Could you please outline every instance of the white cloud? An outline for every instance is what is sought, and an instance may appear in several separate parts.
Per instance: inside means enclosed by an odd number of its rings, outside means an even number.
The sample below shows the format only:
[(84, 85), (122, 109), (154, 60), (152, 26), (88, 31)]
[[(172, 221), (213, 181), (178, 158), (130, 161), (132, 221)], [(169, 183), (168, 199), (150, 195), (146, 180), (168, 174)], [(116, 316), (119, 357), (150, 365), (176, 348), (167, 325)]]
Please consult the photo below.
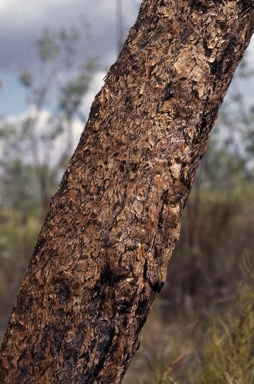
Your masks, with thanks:
[[(100, 55), (99, 64), (102, 66), (106, 65), (110, 66), (116, 59), (117, 53), (116, 43), (117, 39), (116, 34), (116, 0), (106, 0), (102, 1), (88, 0), (39, 0), (26, 0), (22, 2), (19, 0), (0, 0), (1, 21), (0, 30), (2, 44), (1, 49), (1, 59), (0, 68), (2, 71), (0, 76), (4, 84), (7, 83), (7, 87), (2, 90), (1, 99), (1, 108), (4, 114), (13, 113), (12, 106), (17, 110), (18, 103), (20, 106), (19, 111), (25, 106), (23, 100), (18, 101), (18, 96), (23, 97), (13, 82), (6, 82), (6, 67), (9, 74), (16, 78), (18, 74), (13, 72), (13, 68), (26, 68), (30, 66), (36, 58), (34, 51), (34, 42), (41, 34), (43, 27), (47, 26), (51, 29), (57, 29), (63, 26), (67, 26), (76, 25), (79, 15), (83, 14), (91, 26), (91, 38), (80, 51), (82, 55), (89, 57), (90, 53), (96, 53)], [(141, 0), (122, 0), (123, 13), (124, 23), (123, 27), (125, 35), (135, 20), (138, 12), (138, 8)], [(84, 109), (85, 116), (87, 116), (95, 94), (98, 92), (102, 84), (102, 80), (105, 74), (100, 71), (95, 77), (85, 100)], [(253, 99), (253, 81), (250, 81), (246, 86), (245, 92), (248, 97)], [(254, 37), (248, 50), (251, 64), (254, 59)]]
[(23, 139), (22, 147), (27, 149), (26, 151), (25, 160), (36, 165), (45, 163), (49, 165), (53, 166), (58, 162), (60, 157), (65, 153), (71, 156), (79, 141), (80, 136), (84, 129), (84, 124), (77, 119), (72, 122), (71, 126), (67, 126), (66, 123), (63, 123), (64, 133), (58, 136), (55, 140), (47, 142), (42, 140), (42, 134), (47, 133), (50, 128), (50, 121), (52, 117), (51, 113), (47, 110), (43, 110), (38, 113), (33, 106), (22, 113), (15, 115), (9, 116), (6, 120), (8, 124), (13, 124), (19, 131), (26, 120), (35, 118), (34, 130), (35, 134), (34, 138), (30, 139)]

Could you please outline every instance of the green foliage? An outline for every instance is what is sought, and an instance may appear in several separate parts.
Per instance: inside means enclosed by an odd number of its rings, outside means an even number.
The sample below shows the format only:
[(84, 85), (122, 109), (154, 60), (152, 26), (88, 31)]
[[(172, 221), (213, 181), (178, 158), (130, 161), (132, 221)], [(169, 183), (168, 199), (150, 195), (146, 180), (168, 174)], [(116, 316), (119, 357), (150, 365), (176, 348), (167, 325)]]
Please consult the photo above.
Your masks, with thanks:
[[(0, 145), (3, 150), (0, 156), (0, 176), (1, 186), (0, 191), (1, 205), (28, 211), (35, 205), (40, 205), (45, 210), (73, 151), (76, 140), (75, 130), (78, 123), (84, 125), (85, 117), (82, 111), (85, 97), (88, 91), (93, 74), (97, 66), (97, 59), (93, 57), (84, 60), (80, 52), (81, 43), (83, 52), (84, 41), (87, 36), (87, 26), (83, 21), (75, 27), (63, 28), (57, 31), (45, 29), (36, 43), (37, 62), (37, 69), (26, 68), (21, 72), (19, 80), (27, 91), (28, 109), (23, 119), (11, 122), (2, 120), (0, 124)], [(14, 191), (12, 186), (17, 184)]]
[(254, 384), (254, 353), (253, 349), (254, 337), (254, 295), (253, 290), (246, 286), (241, 289), (239, 304), (240, 302), (239, 314), (230, 316), (225, 321), (217, 317), (208, 332), (208, 337), (201, 351), (200, 367), (196, 374), (196, 382), (203, 384)]
[(40, 188), (34, 167), (30, 164), (24, 164), (21, 160), (17, 159), (9, 163), (8, 161), (4, 165), (5, 171), (1, 177), (0, 194), (2, 197), (2, 206), (10, 206), (26, 215), (34, 210), (34, 206), (35, 207), (40, 205)]
[(245, 254), (252, 254), (254, 246), (253, 230), (254, 226), (254, 187), (252, 182), (239, 182), (226, 191), (203, 187), (202, 189), (195, 187), (191, 194), (183, 215), (180, 239), (177, 245), (169, 265), (167, 281), (161, 293), (163, 301), (162, 311), (165, 320), (172, 321), (180, 315), (190, 318), (197, 313), (210, 311), (212, 307), (231, 309), (235, 306), (231, 299), (236, 289), (236, 283), (240, 281), (242, 274), (240, 261)]
[(33, 80), (33, 78), (32, 74), (27, 70), (23, 70), (23, 71), (20, 75), (20, 81), (23, 86), (29, 88), (32, 86), (34, 78)]
[(15, 256), (15, 253), (13, 249), (17, 246), (19, 247), (24, 246), (24, 247), (28, 246), (29, 247), (33, 246), (39, 231), (40, 227), (40, 217), (38, 214), (39, 211), (34, 211), (30, 218), (24, 223), (22, 213), (17, 210), (5, 210), (1, 212), (0, 221), (0, 257), (7, 259)]
[[(61, 44), (60, 46), (59, 36), (61, 39), (62, 35), (62, 30), (59, 35), (56, 35), (55, 32), (51, 31), (48, 29), (44, 29), (42, 37), (37, 40), (37, 45), (38, 49), (39, 57), (42, 62), (46, 61), (50, 61), (56, 59), (59, 54), (61, 50)], [(68, 34), (67, 37), (68, 39)]]
[[(128, 384), (138, 384), (137, 376), (142, 384), (156, 384), (165, 379), (165, 383), (190, 384), (206, 384), (229, 383), (252, 384), (254, 371), (253, 351), (254, 297), (253, 293), (254, 269), (252, 258), (254, 246), (253, 230), (254, 226), (254, 186), (251, 181), (239, 177), (223, 188), (219, 189), (216, 184), (204, 183), (195, 185), (188, 202), (183, 216), (180, 240), (169, 264), (167, 281), (155, 305), (155, 312), (151, 314), (144, 331), (140, 350), (134, 360), (124, 382)], [(235, 293), (240, 282), (243, 278), (244, 271), (244, 280), (250, 287), (243, 286), (240, 290), (240, 300)], [(199, 376), (194, 375), (197, 371)]]
[(41, 226), (41, 212), (34, 210), (30, 213), (29, 217), (24, 217), (23, 213), (19, 210), (9, 209), (2, 209), (0, 215), (0, 290), (0, 335), (1, 337), (1, 332), (5, 327), (19, 287), (22, 280), (25, 274), (29, 260)]
[[(253, 294), (250, 288), (242, 287), (240, 303), (235, 299), (235, 292), (242, 275), (240, 260), (253, 253), (254, 239), (253, 165), (251, 161), (254, 151), (254, 133), (253, 129), (254, 107), (246, 107), (242, 93), (234, 92), (223, 107), (218, 125), (212, 136), (183, 216), (181, 238), (169, 266), (168, 280), (144, 330), (141, 348), (132, 364), (133, 374), (129, 372), (124, 382), (131, 384), (192, 384), (254, 384), (253, 342), (254, 338)], [(41, 224), (41, 218), (73, 149), (73, 129), (76, 119), (84, 123), (85, 119), (82, 110), (85, 97), (96, 66), (96, 59), (81, 60), (78, 48), (86, 27), (54, 31), (44, 30), (42, 36), (37, 42), (38, 71), (26, 69), (20, 74), (20, 81), (27, 91), (29, 112), (20, 123), (0, 121), (0, 144), (2, 152), (0, 160), (0, 197), (2, 210), (0, 216), (0, 330), (4, 328), (20, 283), (31, 255)], [(248, 65), (244, 62), (239, 73), (241, 79), (249, 79), (250, 73)], [(213, 319), (212, 324), (207, 331), (207, 323), (212, 313)]]
[[(252, 278), (249, 283), (244, 282), (239, 290), (239, 295), (235, 297), (235, 305), (232, 311), (221, 310), (221, 313), (210, 311), (209, 315), (192, 324), (185, 321), (178, 325), (178, 332), (176, 322), (166, 323), (158, 317), (158, 310), (152, 314), (153, 320), (148, 322), (143, 333), (143, 348), (134, 359), (132, 366), (133, 374), (130, 370), (124, 380), (124, 384), (235, 384), (254, 384), (254, 352), (253, 348), (254, 336), (254, 301), (253, 282)], [(157, 339), (153, 337), (155, 332)]]
[(88, 91), (91, 78), (91, 76), (87, 74), (81, 74), (74, 77), (67, 83), (61, 87), (61, 93), (59, 101), (59, 109), (65, 113), (67, 118), (70, 119), (75, 115), (76, 111), (80, 108), (82, 101), (83, 95)]
[(152, 379), (152, 384), (178, 384), (178, 382), (173, 376), (172, 369), (170, 364), (166, 364), (160, 361), (154, 363)]

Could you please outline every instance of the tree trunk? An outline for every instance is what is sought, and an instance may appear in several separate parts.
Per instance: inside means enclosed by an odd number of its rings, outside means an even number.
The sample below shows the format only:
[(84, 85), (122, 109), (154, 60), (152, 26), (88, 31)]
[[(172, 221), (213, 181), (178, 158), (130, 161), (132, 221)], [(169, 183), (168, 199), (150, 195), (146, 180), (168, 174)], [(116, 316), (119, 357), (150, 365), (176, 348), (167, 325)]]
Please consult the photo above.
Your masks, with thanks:
[(179, 233), (180, 216), (190, 191), (196, 170), (205, 151), (209, 133), (216, 119), (218, 110), (236, 68), (245, 51), (253, 31), (254, 1), (213, 0), (143, 0), (138, 18), (117, 61), (111, 68), (105, 80), (105, 84), (93, 103), (87, 125), (58, 190), (51, 203), (27, 272), (16, 301), (1, 349), (0, 380), (1, 384), (30, 383), (120, 383), (132, 357), (139, 345), (139, 335), (157, 292), (161, 289), (166, 278), (167, 265)]

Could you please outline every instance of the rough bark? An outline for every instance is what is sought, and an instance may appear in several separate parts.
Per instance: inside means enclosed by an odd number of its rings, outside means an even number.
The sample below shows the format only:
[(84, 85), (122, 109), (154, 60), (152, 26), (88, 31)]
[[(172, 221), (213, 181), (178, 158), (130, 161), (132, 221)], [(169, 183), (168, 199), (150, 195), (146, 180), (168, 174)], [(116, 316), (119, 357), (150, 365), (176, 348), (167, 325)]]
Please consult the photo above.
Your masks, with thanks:
[(148, 314), (156, 293), (160, 291), (166, 278), (167, 265), (179, 232), (180, 216), (191, 188), (196, 169), (205, 151), (209, 133), (216, 119), (218, 110), (236, 68), (249, 42), (253, 29), (254, 1), (218, 0), (185, 1), (181, 0), (143, 0), (138, 18), (117, 61), (110, 69), (101, 92), (95, 98), (87, 125), (58, 190), (51, 203), (30, 264), (16, 301), (1, 349), (0, 380), (1, 384), (30, 383), (120, 383), (124, 373), (139, 344), (139, 334)]

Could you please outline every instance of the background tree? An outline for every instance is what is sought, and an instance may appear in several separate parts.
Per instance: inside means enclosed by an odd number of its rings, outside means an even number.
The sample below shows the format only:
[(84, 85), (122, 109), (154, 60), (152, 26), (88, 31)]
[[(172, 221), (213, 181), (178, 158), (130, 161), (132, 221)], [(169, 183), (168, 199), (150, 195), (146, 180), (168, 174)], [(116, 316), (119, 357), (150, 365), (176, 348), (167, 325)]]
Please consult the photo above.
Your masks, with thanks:
[[(5, 192), (10, 204), (13, 198), (18, 206), (22, 203), (24, 213), (28, 213), (27, 209), (33, 207), (38, 194), (34, 190), (34, 186), (40, 193), (40, 200), (43, 213), (44, 212), (74, 149), (74, 141), (76, 137), (75, 126), (85, 124), (86, 118), (82, 111), (85, 96), (89, 88), (90, 82), (96, 66), (96, 58), (84, 59), (79, 51), (79, 46), (84, 45), (87, 32), (87, 26), (84, 22), (78, 27), (71, 27), (57, 31), (44, 30), (41, 37), (36, 43), (36, 51), (38, 59), (37, 68), (23, 70), (20, 76), (20, 81), (27, 91), (28, 113), (18, 122), (10, 124), (3, 121), (1, 127), (0, 134), (3, 150), (1, 157), (2, 176), (1, 181), (4, 189), (10, 188), (10, 193)], [(16, 196), (9, 186), (13, 185), (9, 180), (15, 178), (19, 183), (28, 186), (24, 198), (26, 202), (21, 200), (20, 188), (16, 188)], [(24, 176), (30, 171), (30, 179), (32, 183)], [(33, 191), (27, 191), (32, 187)]]
[(27, 274), (20, 291), (2, 348), (2, 379), (33, 380), (39, 382), (47, 377), (61, 381), (78, 382), (120, 382), (124, 372), (138, 345), (138, 336), (156, 293), (160, 290), (165, 279), (167, 263), (179, 233), (179, 219), (191, 186), (196, 169), (205, 150), (208, 136), (233, 73), (248, 44), (252, 31), (253, 10), (251, 5), (237, 2), (187, 4), (183, 1), (172, 4), (143, 1), (138, 19), (129, 36), (117, 63), (110, 70), (104, 87), (93, 104), (88, 124), (59, 189), (50, 207)]
[(75, 27), (62, 28), (56, 31), (45, 29), (34, 47), (36, 60), (33, 67), (21, 71), (19, 78), (26, 91), (27, 110), (22, 116), (2, 118), (0, 125), (0, 257), (0, 335), (5, 327), (19, 287), (26, 270), (41, 224), (51, 197), (56, 190), (64, 170), (74, 149), (74, 145), (82, 130), (86, 117), (83, 113), (86, 97), (94, 71), (97, 67), (97, 57), (88, 57), (84, 49), (89, 37), (87, 24), (83, 21)]

